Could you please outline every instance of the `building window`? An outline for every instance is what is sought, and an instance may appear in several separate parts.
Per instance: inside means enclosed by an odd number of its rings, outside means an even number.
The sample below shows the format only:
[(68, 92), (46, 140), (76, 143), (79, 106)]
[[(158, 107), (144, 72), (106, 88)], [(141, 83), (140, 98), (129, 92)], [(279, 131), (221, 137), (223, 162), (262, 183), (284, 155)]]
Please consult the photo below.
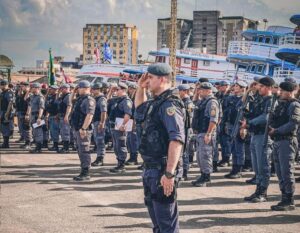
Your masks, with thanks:
[(87, 54), (91, 54), (91, 50), (88, 50)]
[(97, 40), (97, 36), (94, 36), (94, 40)]
[(116, 43), (113, 43), (113, 47), (116, 47)]
[(271, 37), (266, 37), (265, 39), (265, 43), (268, 44), (272, 43), (271, 42)]
[(191, 59), (185, 58), (184, 59), (184, 64), (190, 64), (191, 63)]
[(263, 73), (264, 67), (264, 65), (259, 65), (257, 69), (257, 73)]
[(91, 36), (88, 36), (88, 40), (91, 40)]
[(250, 72), (253, 73), (254, 73), (255, 69), (256, 69), (256, 65), (255, 64), (251, 66), (251, 68)]
[(207, 29), (207, 27), (203, 27), (202, 30), (206, 31)]
[(203, 66), (210, 66), (210, 61), (207, 60), (203, 60)]

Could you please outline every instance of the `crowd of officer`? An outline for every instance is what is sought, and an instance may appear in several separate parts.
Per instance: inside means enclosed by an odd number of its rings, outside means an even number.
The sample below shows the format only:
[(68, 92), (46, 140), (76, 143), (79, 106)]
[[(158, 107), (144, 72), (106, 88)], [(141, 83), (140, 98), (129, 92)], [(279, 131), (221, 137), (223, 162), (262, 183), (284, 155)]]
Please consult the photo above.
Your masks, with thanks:
[[(144, 176), (145, 200), (149, 204), (149, 192), (153, 200), (152, 185), (147, 176), (151, 178), (158, 176), (163, 186), (163, 193), (171, 194), (167, 187), (173, 190), (176, 185), (169, 184), (170, 180), (178, 178), (185, 181), (189, 179), (188, 174), (195, 157), (200, 170), (199, 177), (190, 183), (196, 187), (207, 186), (211, 181), (211, 174), (226, 166), (231, 166), (231, 170), (224, 178), (237, 179), (242, 177), (242, 172), (253, 170), (255, 177), (245, 182), (256, 185), (255, 191), (244, 200), (255, 203), (267, 201), (267, 192), (270, 178), (276, 171), (282, 196), (280, 203), (271, 207), (274, 210), (291, 210), (295, 209), (294, 198), (295, 186), (294, 165), (298, 158), (298, 147), (300, 115), (299, 90), (296, 80), (289, 78), (277, 85), (271, 77), (255, 78), (250, 85), (238, 79), (233, 85), (226, 81), (210, 83), (208, 79), (202, 78), (195, 84), (182, 84), (174, 89), (170, 88), (171, 69), (168, 65), (159, 63), (149, 66), (148, 73), (142, 75), (139, 82), (119, 82), (118, 84), (100, 83), (91, 84), (87, 81), (81, 81), (77, 84), (46, 85), (24, 82), (14, 86), (1, 79), (0, 110), (1, 132), (3, 140), (1, 148), (9, 148), (14, 126), (14, 117), (16, 117), (20, 135), (18, 142), (25, 142), (21, 147), (32, 153), (43, 153), (43, 150), (55, 151), (62, 154), (77, 151), (80, 159), (81, 173), (73, 179), (79, 181), (90, 179), (89, 171), (91, 166), (103, 166), (107, 147), (112, 143), (117, 162), (116, 166), (109, 171), (113, 173), (124, 173), (126, 165), (138, 165), (138, 151), (142, 156), (144, 163), (138, 167), (150, 172)], [(169, 156), (171, 150), (174, 155), (180, 149), (178, 163), (170, 165), (168, 161), (178, 161)], [(176, 202), (176, 197), (163, 199), (167, 204)], [(91, 163), (91, 155), (94, 151), (97, 155), (96, 160)], [(158, 229), (167, 222), (157, 223), (153, 222)], [(154, 210), (148, 206), (150, 215), (155, 215)], [(168, 211), (163, 206), (159, 206), (160, 210)], [(171, 171), (167, 169), (174, 166)]]

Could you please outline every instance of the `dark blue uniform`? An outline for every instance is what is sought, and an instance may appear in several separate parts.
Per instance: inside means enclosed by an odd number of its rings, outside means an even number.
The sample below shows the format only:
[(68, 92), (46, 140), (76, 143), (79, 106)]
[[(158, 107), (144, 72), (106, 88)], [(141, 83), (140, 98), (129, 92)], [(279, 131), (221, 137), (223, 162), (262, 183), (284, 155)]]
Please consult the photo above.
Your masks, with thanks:
[(139, 106), (137, 110), (144, 107), (143, 105), (147, 105), (147, 110), (144, 122), (142, 137), (141, 136), (140, 152), (144, 161), (145, 169), (143, 173), (143, 180), (145, 199), (145, 203), (146, 205), (153, 224), (153, 232), (179, 232), (178, 211), (176, 196), (176, 188), (171, 196), (167, 197), (163, 194), (163, 189), (160, 185), (160, 180), (165, 170), (168, 153), (169, 141), (178, 141), (184, 144), (185, 138), (185, 113), (184, 106), (179, 97), (175, 96), (172, 90), (167, 90), (156, 98)]

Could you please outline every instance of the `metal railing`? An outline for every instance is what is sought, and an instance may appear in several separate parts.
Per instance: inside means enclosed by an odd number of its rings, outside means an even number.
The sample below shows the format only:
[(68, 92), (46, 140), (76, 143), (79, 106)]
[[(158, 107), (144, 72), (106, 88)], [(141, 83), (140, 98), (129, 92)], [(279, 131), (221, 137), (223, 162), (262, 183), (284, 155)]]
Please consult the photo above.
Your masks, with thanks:
[(273, 78), (276, 79), (283, 79), (292, 77), (300, 81), (300, 70), (291, 70), (283, 69), (280, 67), (279, 67), (275, 69), (274, 70)]
[(226, 54), (230, 57), (232, 55), (244, 55), (260, 57), (264, 58), (279, 59), (277, 58), (276, 58), (275, 54), (278, 50), (279, 46), (278, 45), (262, 43), (258, 42), (250, 41), (231, 41), (229, 44), (228, 53)]
[(300, 50), (300, 35), (299, 35), (288, 34), (280, 38), (279, 43), (280, 46), (284, 45), (297, 44), (299, 47)]

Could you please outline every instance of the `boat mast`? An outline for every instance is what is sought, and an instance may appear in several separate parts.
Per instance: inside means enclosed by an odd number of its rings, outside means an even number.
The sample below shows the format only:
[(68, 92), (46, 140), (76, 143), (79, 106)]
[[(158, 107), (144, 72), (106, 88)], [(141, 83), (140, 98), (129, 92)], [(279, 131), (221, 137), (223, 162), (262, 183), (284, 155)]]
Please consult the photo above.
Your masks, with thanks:
[(176, 83), (176, 44), (177, 38), (176, 40), (177, 34), (177, 0), (171, 0), (171, 20), (170, 41), (170, 46), (169, 50), (170, 52), (170, 56), (169, 63), (172, 68), (173, 71), (172, 76), (172, 86), (174, 87)]

